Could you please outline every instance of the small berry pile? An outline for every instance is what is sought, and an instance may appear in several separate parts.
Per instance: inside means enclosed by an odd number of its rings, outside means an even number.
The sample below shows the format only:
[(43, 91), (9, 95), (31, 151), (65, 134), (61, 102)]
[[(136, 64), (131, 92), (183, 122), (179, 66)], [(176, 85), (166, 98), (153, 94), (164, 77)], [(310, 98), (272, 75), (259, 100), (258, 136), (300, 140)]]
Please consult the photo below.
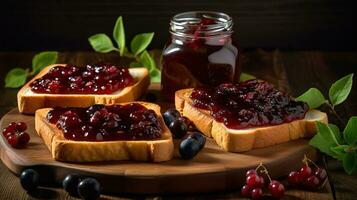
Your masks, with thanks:
[[(252, 169), (247, 171), (246, 174), (246, 185), (244, 185), (241, 189), (241, 194), (245, 197), (249, 197), (253, 199), (259, 199), (262, 197), (263, 193), (263, 188), (265, 184), (264, 178), (260, 175), (259, 174), (258, 172), (263, 175), (267, 176), (270, 182), (268, 186), (269, 191), (272, 197), (276, 198), (280, 198), (284, 196), (285, 190), (285, 188), (283, 184), (276, 180), (272, 180), (270, 176), (268, 171), (264, 165), (260, 164), (256, 169)], [(262, 169), (259, 171), (257, 170)]]
[(169, 128), (172, 134), (174, 139), (182, 139), (180, 144), (179, 151), (182, 159), (191, 159), (196, 156), (201, 149), (203, 149), (204, 145), (205, 145), (206, 139), (202, 134), (202, 133), (195, 131), (194, 132), (188, 131), (189, 129), (192, 125), (191, 121), (186, 117), (185, 116), (181, 116), (180, 112), (175, 109), (168, 109), (163, 115), (163, 116), (165, 123)]
[[(304, 165), (303, 165), (299, 171), (292, 171), (288, 176), (288, 180), (289, 186), (296, 188), (301, 188), (311, 190), (316, 190), (323, 187), (327, 179), (327, 174), (326, 170), (319, 167), (311, 160), (305, 156), (303, 160)], [(313, 164), (313, 165), (315, 169), (313, 171), (309, 165), (309, 163)]]
[(25, 132), (27, 129), (27, 125), (23, 122), (11, 122), (5, 129), (4, 127), (3, 133), (4, 137), (8, 140), (7, 141), (12, 147), (17, 148), (22, 148), (29, 142), (30, 138), (29, 134), (26, 132)]
[[(69, 174), (63, 179), (62, 183), (63, 189), (67, 192), (72, 196), (77, 197), (84, 199), (92, 199), (94, 200), (99, 198), (102, 190), (100, 183), (96, 179), (88, 177), (84, 177), (80, 175), (76, 174)], [(23, 189), (30, 193), (36, 193), (37, 189), (40, 185), (41, 178), (39, 173), (33, 169), (25, 169), (20, 176), (20, 184), (22, 185)]]

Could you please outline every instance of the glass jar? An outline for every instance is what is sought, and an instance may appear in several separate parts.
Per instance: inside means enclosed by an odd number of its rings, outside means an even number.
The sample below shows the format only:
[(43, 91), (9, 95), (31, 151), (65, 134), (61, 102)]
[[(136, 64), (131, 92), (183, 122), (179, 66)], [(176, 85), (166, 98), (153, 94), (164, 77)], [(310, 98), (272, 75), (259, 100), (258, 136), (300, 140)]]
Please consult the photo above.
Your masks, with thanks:
[(171, 19), (170, 26), (170, 38), (163, 52), (163, 64), (161, 80), (162, 93), (168, 100), (173, 100), (175, 91), (180, 89), (201, 86), (205, 85), (214, 86), (227, 82), (238, 82), (241, 70), (239, 66), (239, 52), (237, 42), (232, 38), (233, 29), (232, 31), (233, 23), (231, 17), (226, 14), (218, 12), (198, 11), (177, 14)]

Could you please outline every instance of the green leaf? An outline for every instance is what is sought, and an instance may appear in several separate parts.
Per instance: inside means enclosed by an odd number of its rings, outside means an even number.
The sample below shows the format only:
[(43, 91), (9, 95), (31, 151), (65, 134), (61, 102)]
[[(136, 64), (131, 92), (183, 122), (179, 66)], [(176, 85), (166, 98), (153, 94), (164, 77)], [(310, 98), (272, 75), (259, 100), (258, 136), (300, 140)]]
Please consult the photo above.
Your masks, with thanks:
[(329, 97), (331, 102), (333, 106), (335, 106), (341, 103), (346, 100), (351, 90), (353, 82), (353, 74), (348, 74), (350, 75), (345, 76), (334, 83), (332, 85), (329, 91)]
[(334, 143), (335, 145), (339, 145), (339, 143), (333, 131), (330, 127), (330, 126), (323, 123), (317, 121), (316, 126), (317, 124), (318, 133), (320, 133), (323, 138), (327, 141), (329, 141), (329, 143)]
[(52, 51), (45, 51), (47, 52), (42, 52), (35, 55), (32, 60), (32, 68), (33, 74), (36, 74), (42, 70), (43, 68), (52, 64), (55, 64), (57, 61), (58, 56), (58, 52)]
[(142, 63), (143, 67), (145, 67), (149, 69), (149, 71), (150, 71), (155, 68), (156, 68), (156, 65), (154, 60), (149, 53), (145, 50), (140, 56), (140, 62)]
[(344, 143), (343, 140), (342, 135), (339, 128), (334, 124), (328, 124), (328, 125), (330, 129), (333, 133), (338, 143), (340, 144)]
[(310, 89), (298, 97), (297, 96), (296, 100), (306, 102), (309, 106), (309, 107), (313, 109), (316, 108), (320, 107), (321, 105), (325, 103), (326, 100), (325, 99), (322, 93), (316, 88), (310, 88)]
[(330, 149), (333, 147), (338, 146), (338, 142), (332, 129), (327, 125), (320, 122), (317, 122), (316, 126), (318, 131), (316, 135), (310, 140), (309, 144), (317, 148), (322, 152), (327, 154), (337, 159), (338, 159), (338, 155)]
[(351, 146), (347, 145), (338, 145), (340, 146), (331, 147), (330, 149), (333, 153), (337, 155), (337, 158), (335, 158), (341, 161), (343, 160), (346, 155), (346, 153), (345, 149)]
[(310, 145), (313, 146), (318, 149), (322, 152), (335, 158), (336, 159), (338, 159), (338, 155), (331, 150), (332, 147), (335, 147), (334, 143), (327, 142), (319, 133), (315, 135), (309, 142)]
[(131, 62), (130, 65), (130, 67), (135, 67), (133, 68), (138, 67), (142, 67), (142, 64), (137, 62)]
[(242, 82), (253, 79), (256, 79), (256, 77), (250, 74), (245, 73), (241, 73), (240, 78), (240, 82)]
[(160, 70), (159, 70), (155, 68), (154, 69), (150, 71), (151, 82), (153, 82), (157, 83), (161, 81), (161, 74)]
[(25, 84), (27, 78), (28, 72), (27, 70), (20, 68), (15, 68), (11, 70), (7, 73), (7, 74), (5, 78), (5, 87), (8, 88), (17, 88)]
[(135, 36), (134, 37), (132, 41), (131, 42), (131, 46), (130, 44), (131, 50), (134, 54), (134, 55), (138, 55), (139, 54), (146, 49), (151, 42), (154, 36), (154, 35), (153, 31), (152, 33), (142, 33)]
[(115, 50), (115, 48), (111, 40), (107, 35), (103, 33), (98, 33), (100, 34), (96, 34), (88, 38), (89, 42), (94, 50), (97, 52), (106, 53)]
[(344, 137), (346, 142), (351, 145), (356, 145), (357, 141), (357, 116), (354, 116), (350, 118), (343, 132), (344, 133)]
[(343, 166), (346, 172), (350, 175), (357, 169), (357, 153), (355, 152), (349, 152), (351, 153), (347, 153), (343, 160)]
[(123, 20), (121, 16), (119, 16), (116, 21), (113, 32), (113, 37), (117, 44), (119, 49), (120, 55), (120, 56), (124, 56), (123, 55), (125, 51), (125, 32), (124, 27)]

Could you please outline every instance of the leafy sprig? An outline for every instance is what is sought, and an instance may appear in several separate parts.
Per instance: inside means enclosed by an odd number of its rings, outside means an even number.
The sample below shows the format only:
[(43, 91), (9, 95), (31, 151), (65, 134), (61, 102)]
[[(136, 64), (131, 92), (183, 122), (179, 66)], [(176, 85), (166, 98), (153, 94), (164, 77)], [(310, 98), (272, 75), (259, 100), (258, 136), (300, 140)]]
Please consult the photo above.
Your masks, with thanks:
[(119, 16), (116, 21), (113, 31), (113, 37), (116, 44), (115, 47), (113, 43), (109, 36), (103, 33), (99, 33), (92, 36), (88, 38), (89, 43), (96, 52), (107, 53), (113, 51), (119, 52), (120, 56), (123, 56), (135, 59), (129, 66), (132, 67), (145, 67), (149, 70), (152, 82), (160, 82), (161, 72), (157, 67), (155, 61), (146, 49), (151, 42), (154, 36), (154, 32), (146, 33), (141, 33), (134, 36), (130, 43), (130, 52), (126, 45), (125, 29), (124, 28), (123, 17)]
[(8, 72), (5, 78), (5, 87), (8, 88), (17, 88), (25, 84), (27, 79), (35, 75), (40, 72), (43, 68), (49, 65), (53, 64), (57, 62), (58, 54), (58, 52), (52, 51), (45, 51), (47, 52), (42, 52), (35, 55), (32, 60), (32, 69), (30, 70), (29, 68), (25, 69), (21, 68), (14, 68)]
[[(344, 169), (349, 174), (354, 174), (357, 170), (357, 116), (352, 116), (348, 122), (342, 133), (337, 125), (331, 124), (324, 124), (320, 122), (316, 123), (317, 130), (317, 134), (310, 140), (309, 144), (317, 148), (322, 152), (342, 162)], [(326, 104), (332, 113), (340, 120), (341, 124), (344, 124), (342, 119), (339, 116), (335, 110), (335, 106), (336, 106), (344, 102), (347, 98), (351, 90), (353, 82), (353, 74), (350, 74), (338, 80), (332, 84), (329, 90), (329, 101), (325, 98), (321, 91), (316, 88), (311, 88), (296, 99), (305, 102), (312, 108), (317, 108), (324, 104)]]

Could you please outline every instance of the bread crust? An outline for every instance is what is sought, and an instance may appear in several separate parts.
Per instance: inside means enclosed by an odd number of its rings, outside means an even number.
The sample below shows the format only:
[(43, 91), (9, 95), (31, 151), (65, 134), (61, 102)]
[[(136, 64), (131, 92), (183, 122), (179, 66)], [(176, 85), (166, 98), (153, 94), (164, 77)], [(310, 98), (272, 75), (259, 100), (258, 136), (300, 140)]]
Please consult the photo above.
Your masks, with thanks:
[(19, 112), (26, 114), (34, 114), (37, 109), (44, 108), (60, 106), (67, 107), (69, 106), (74, 107), (86, 107), (95, 104), (110, 104), (133, 101), (137, 99), (146, 91), (149, 86), (150, 82), (150, 78), (148, 70), (145, 68), (131, 68), (128, 70), (132, 73), (138, 74), (138, 77), (134, 77), (136, 81), (134, 85), (126, 87), (118, 94), (105, 95), (91, 94), (45, 94), (27, 95), (25, 91), (30, 90), (30, 83), (46, 74), (50, 69), (56, 66), (67, 66), (64, 64), (55, 64), (49, 66), (45, 68), (31, 80), (24, 85), (19, 91), (17, 95), (18, 105)]
[[(52, 156), (55, 160), (67, 162), (88, 162), (103, 161), (126, 160), (145, 161), (158, 162), (170, 160), (173, 156), (174, 148), (172, 137), (162, 118), (159, 105), (143, 102), (135, 102), (155, 111), (158, 116), (159, 122), (162, 128), (162, 138), (155, 140), (149, 140), (135, 141), (131, 140), (125, 141), (106, 141), (100, 142), (78, 141), (74, 141), (64, 138), (62, 131), (58, 129), (55, 125), (48, 122), (46, 118), (48, 111), (49, 113), (50, 108), (45, 108), (37, 110), (35, 114), (35, 128), (39, 136), (41, 137), (51, 153)], [(125, 105), (129, 103), (121, 103)]]
[(200, 109), (193, 106), (190, 97), (193, 88), (176, 91), (175, 96), (175, 103), (176, 109), (180, 111), (185, 116), (189, 118), (199, 130), (207, 136), (215, 139), (216, 143), (226, 151), (233, 152), (242, 152), (257, 148), (261, 148), (274, 145), (292, 140), (311, 137), (316, 133), (316, 129), (315, 125), (317, 120), (323, 123), (328, 123), (327, 114), (317, 110), (309, 110), (304, 119), (292, 121), (293, 122), (278, 125), (238, 130), (229, 129), (222, 123), (217, 122), (210, 114), (208, 110)]

